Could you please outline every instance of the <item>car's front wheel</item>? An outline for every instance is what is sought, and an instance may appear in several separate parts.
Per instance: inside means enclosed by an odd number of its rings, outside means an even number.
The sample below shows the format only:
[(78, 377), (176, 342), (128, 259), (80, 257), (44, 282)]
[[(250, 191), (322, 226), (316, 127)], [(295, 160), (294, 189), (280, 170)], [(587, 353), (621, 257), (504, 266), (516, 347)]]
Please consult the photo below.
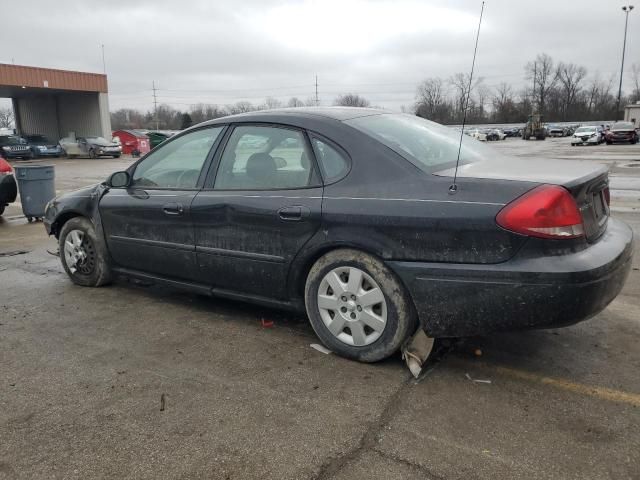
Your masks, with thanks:
[(305, 296), (306, 309), (313, 329), (324, 344), (333, 351), (343, 356), (365, 362), (379, 361), (395, 353), (415, 330), (417, 325), (417, 316), (410, 297), (396, 275), (378, 259), (360, 251), (349, 249), (341, 249), (330, 252), (319, 259), (310, 270), (306, 281)]
[(91, 159), (95, 159), (97, 158), (97, 154), (95, 150), (94, 149), (90, 149), (89, 152), (89, 156)]
[(98, 240), (93, 224), (87, 219), (83, 217), (75, 217), (66, 222), (62, 228), (59, 237), (59, 248), (61, 261), (64, 269), (72, 281), (77, 284), (83, 286), (96, 287), (104, 285), (110, 282), (112, 278), (108, 254)]

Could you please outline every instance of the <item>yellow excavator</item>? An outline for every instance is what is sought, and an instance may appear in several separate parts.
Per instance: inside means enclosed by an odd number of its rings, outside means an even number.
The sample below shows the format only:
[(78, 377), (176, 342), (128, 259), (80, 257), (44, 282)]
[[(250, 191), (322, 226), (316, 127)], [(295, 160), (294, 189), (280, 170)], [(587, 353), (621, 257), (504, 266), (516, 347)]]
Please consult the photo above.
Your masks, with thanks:
[(529, 140), (533, 136), (538, 140), (545, 140), (547, 135), (547, 131), (543, 123), (543, 119), (542, 115), (538, 114), (532, 114), (528, 116), (528, 120), (522, 132), (522, 140)]

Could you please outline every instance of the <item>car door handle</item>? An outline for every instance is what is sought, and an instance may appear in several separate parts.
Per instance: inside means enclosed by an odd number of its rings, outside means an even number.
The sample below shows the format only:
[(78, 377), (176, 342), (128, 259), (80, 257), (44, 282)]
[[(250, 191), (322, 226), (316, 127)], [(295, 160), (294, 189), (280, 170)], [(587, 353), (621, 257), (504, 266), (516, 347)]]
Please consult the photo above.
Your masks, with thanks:
[(168, 203), (163, 206), (163, 212), (168, 215), (181, 215), (184, 213), (184, 209), (182, 205), (177, 203)]
[(288, 206), (280, 209), (278, 211), (279, 218), (285, 221), (300, 221), (309, 216), (310, 214), (310, 208), (303, 206)]

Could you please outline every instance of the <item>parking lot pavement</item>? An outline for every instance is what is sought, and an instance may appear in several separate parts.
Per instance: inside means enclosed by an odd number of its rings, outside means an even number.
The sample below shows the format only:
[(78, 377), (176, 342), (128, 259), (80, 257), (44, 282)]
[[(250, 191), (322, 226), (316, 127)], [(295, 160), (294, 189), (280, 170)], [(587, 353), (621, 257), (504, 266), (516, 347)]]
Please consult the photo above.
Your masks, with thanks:
[[(0, 224), (0, 479), (73, 478), (172, 478), (477, 479), (640, 479), (640, 259), (637, 243), (633, 269), (623, 292), (604, 312), (587, 322), (569, 328), (466, 339), (446, 347), (421, 379), (414, 381), (398, 357), (375, 365), (360, 364), (318, 352), (309, 346), (317, 341), (307, 321), (301, 316), (124, 281), (96, 290), (71, 285), (54, 255), (55, 240), (46, 238), (42, 225), (16, 218)], [(58, 188), (69, 189), (104, 178), (116, 163), (107, 159), (73, 169), (62, 160), (57, 164)], [(640, 214), (625, 211), (614, 213), (640, 234)], [(261, 318), (275, 321), (272, 328), (261, 327)], [(526, 148), (539, 149), (544, 142), (528, 142)], [(500, 148), (516, 148), (515, 140), (506, 142)]]

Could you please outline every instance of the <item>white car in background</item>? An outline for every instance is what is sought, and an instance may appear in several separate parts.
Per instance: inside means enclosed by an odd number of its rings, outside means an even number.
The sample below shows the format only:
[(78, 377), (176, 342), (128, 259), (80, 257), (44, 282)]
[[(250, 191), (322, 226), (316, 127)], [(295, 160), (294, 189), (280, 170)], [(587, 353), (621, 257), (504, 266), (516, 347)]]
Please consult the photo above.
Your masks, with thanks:
[(487, 134), (479, 129), (476, 129), (469, 135), (473, 138), (480, 141), (487, 141)]
[(604, 141), (604, 135), (602, 127), (598, 126), (582, 126), (576, 129), (571, 139), (571, 146), (582, 145), (598, 145)]
[(122, 153), (122, 146), (115, 142), (106, 140), (102, 137), (94, 136), (88, 136), (86, 137), (68, 137), (62, 138), (59, 142), (67, 157), (84, 157), (97, 158), (103, 156), (110, 156), (114, 158), (119, 158)]

